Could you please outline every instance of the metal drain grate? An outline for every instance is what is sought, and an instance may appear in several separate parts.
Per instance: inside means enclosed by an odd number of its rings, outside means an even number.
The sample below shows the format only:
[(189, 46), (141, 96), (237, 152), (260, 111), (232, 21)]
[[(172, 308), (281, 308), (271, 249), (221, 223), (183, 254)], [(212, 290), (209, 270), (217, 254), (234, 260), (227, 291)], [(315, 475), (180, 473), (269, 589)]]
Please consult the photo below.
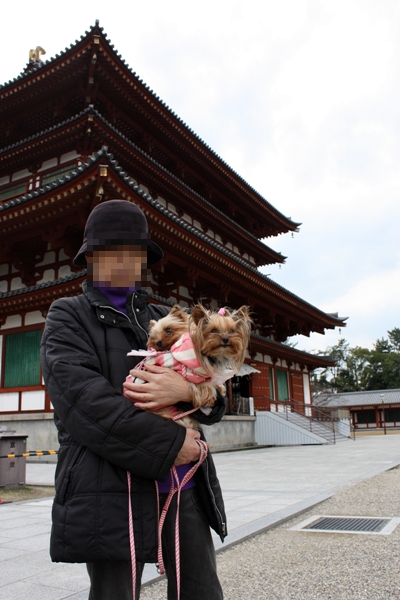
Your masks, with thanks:
[(380, 532), (386, 524), (391, 520), (389, 519), (385, 519), (375, 518), (377, 519), (364, 518), (322, 517), (308, 526), (308, 529), (329, 530), (345, 531), (356, 532), (360, 531), (367, 532)]
[(400, 518), (365, 517), (343, 516), (327, 516), (315, 515), (291, 528), (291, 530), (332, 533), (350, 533), (365, 534), (388, 535), (393, 532), (400, 522)]

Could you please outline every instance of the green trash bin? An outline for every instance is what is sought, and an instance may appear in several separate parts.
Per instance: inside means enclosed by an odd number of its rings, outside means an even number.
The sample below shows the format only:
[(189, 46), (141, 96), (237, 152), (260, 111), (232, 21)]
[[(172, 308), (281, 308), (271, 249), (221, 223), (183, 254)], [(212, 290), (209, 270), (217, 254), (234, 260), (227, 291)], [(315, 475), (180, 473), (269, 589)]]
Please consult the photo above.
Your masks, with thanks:
[[(0, 489), (9, 488), (18, 488), (25, 485), (26, 481), (26, 457), (18, 456), (26, 452), (26, 445), (27, 435), (18, 434), (14, 431), (0, 431), (0, 457), (7, 457), (5, 458), (0, 458)], [(15, 458), (7, 458), (11, 454), (16, 454)]]

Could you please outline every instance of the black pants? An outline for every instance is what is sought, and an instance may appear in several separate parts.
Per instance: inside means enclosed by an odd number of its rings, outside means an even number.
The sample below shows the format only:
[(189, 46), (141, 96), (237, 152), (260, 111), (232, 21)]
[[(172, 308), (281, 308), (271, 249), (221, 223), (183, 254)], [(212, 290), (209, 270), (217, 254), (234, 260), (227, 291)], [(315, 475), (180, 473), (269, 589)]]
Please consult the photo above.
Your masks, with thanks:
[[(196, 488), (182, 492), (180, 504), (180, 570), (181, 600), (223, 600), (222, 589), (217, 576), (215, 553), (211, 535), (207, 519), (201, 507)], [(103, 562), (101, 563), (88, 563), (87, 567), (91, 582), (89, 600), (132, 600), (132, 585), (131, 566), (130, 562)], [(163, 557), (168, 580), (168, 600), (177, 600), (175, 557), (175, 528), (176, 500), (175, 496), (166, 517), (163, 532)], [(140, 581), (144, 565), (137, 562), (137, 573), (136, 600), (140, 598)], [(168, 494), (160, 494), (160, 503), (162, 508)]]

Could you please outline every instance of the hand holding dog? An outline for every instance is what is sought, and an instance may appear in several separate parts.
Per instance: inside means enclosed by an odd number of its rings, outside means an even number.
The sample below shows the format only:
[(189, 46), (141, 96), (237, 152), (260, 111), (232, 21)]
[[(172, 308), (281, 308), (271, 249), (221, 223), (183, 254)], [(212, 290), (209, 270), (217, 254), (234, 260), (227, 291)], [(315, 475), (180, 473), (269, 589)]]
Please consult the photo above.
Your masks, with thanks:
[(146, 410), (158, 410), (165, 407), (182, 401), (188, 403), (190, 396), (190, 389), (189, 382), (183, 378), (180, 374), (171, 369), (154, 365), (145, 364), (145, 370), (140, 370), (132, 369), (130, 372), (133, 378), (139, 378), (146, 383), (136, 383), (124, 382), (124, 395), (137, 407)]

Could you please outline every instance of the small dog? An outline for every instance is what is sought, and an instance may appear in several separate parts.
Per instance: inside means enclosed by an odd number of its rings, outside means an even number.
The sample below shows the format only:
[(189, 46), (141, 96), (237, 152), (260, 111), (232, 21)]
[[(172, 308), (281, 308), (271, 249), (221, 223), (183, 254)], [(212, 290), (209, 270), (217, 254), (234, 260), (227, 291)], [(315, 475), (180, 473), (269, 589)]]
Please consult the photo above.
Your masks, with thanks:
[[(217, 312), (206, 310), (200, 303), (193, 307), (190, 317), (179, 305), (175, 305), (167, 316), (157, 321), (151, 321), (147, 346), (149, 351), (143, 362), (173, 368), (191, 383), (193, 409), (202, 408), (210, 411), (216, 400), (216, 387), (224, 394), (226, 388), (222, 385), (237, 372), (243, 364), (250, 334), (251, 320), (246, 305), (233, 312), (224, 307)], [(155, 412), (164, 418), (175, 419), (179, 414), (179, 410), (173, 405)], [(186, 427), (199, 428), (197, 422), (187, 416), (175, 421)], [(141, 351), (132, 351), (131, 355), (140, 355)], [(132, 381), (130, 374), (126, 381)], [(135, 382), (143, 382), (137, 378)]]
[(173, 345), (178, 341), (181, 336), (185, 334), (188, 330), (189, 315), (185, 310), (178, 305), (175, 305), (167, 316), (157, 321), (151, 320), (149, 324), (149, 335), (147, 343), (147, 348), (159, 351), (165, 351), (170, 350)]

